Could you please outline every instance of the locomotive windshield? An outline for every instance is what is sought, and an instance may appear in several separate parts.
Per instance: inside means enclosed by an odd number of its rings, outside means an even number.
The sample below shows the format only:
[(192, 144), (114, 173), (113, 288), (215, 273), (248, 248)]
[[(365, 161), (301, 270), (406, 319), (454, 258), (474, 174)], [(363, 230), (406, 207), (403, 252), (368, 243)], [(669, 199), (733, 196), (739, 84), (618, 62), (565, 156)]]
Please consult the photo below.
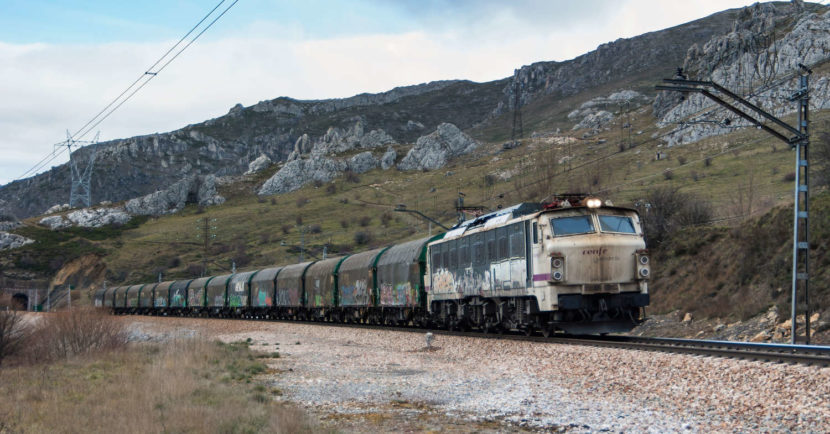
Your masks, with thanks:
[(604, 232), (612, 232), (634, 234), (636, 233), (631, 217), (604, 215), (598, 215), (601, 229)]
[(576, 234), (593, 233), (595, 231), (592, 219), (588, 214), (583, 216), (562, 217), (550, 219), (553, 232), (555, 236), (576, 235)]

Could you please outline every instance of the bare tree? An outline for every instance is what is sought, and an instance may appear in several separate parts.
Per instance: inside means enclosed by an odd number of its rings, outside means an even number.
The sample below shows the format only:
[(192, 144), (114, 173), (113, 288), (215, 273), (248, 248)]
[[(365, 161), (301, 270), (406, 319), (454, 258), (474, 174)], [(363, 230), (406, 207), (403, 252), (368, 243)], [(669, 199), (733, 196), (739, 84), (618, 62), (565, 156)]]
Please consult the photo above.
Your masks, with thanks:
[(26, 338), (27, 333), (27, 329), (23, 320), (22, 313), (16, 310), (6, 310), (7, 306), (2, 306), (0, 312), (0, 366), (4, 358), (15, 354), (20, 351)]

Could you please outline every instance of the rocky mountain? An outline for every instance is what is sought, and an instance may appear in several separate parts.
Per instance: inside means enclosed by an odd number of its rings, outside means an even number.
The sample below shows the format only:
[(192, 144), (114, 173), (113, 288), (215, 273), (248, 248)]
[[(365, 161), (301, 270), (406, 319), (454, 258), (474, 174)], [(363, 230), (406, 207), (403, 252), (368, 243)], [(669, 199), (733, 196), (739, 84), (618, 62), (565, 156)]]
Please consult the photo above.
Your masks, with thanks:
[[(544, 108), (560, 104), (563, 99), (577, 97), (578, 103), (565, 112), (573, 114), (571, 127), (599, 129), (613, 118), (599, 106), (584, 105), (597, 95), (597, 88), (605, 89), (605, 99), (648, 104), (654, 95), (653, 84), (685, 63), (687, 70), (729, 75), (731, 70), (722, 65), (732, 64), (732, 41), (758, 46), (751, 38), (761, 24), (777, 29), (783, 42), (788, 36), (795, 44), (816, 26), (826, 26), (826, 15), (818, 15), (804, 25), (786, 29), (786, 16), (801, 19), (812, 12), (801, 4), (774, 3), (751, 9), (726, 11), (676, 27), (604, 44), (588, 54), (563, 62), (541, 62), (519, 68), (512, 77), (485, 83), (456, 80), (402, 87), (378, 94), (364, 94), (342, 99), (301, 101), (283, 96), (247, 107), (236, 104), (226, 115), (170, 132), (100, 143), (92, 179), (93, 203), (129, 201), (126, 211), (154, 215), (178, 209), (186, 203), (221, 203), (221, 199), (209, 191), (214, 178), (264, 170), (274, 162), (307, 179), (326, 180), (347, 169), (357, 171), (396, 166), (397, 153), (389, 145), (422, 143), (414, 148), (433, 150), (428, 156), (416, 150), (417, 157), (406, 154), (397, 169), (435, 169), (471, 146), (466, 141), (463, 149), (426, 139), (447, 123), (481, 141), (489, 138), (481, 135), (481, 126), (494, 125), (509, 117), (518, 91), (518, 101), (530, 115), (544, 116)], [(29, 178), (0, 187), (1, 211), (21, 218), (41, 214), (55, 204), (65, 203), (69, 194), (70, 172), (66, 164)], [(659, 97), (654, 112), (666, 123), (694, 108), (692, 102)], [(271, 183), (265, 191), (293, 190), (297, 179)], [(72, 155), (80, 161), (87, 160), (91, 149), (83, 147)], [(349, 152), (361, 152), (346, 159), (335, 156)], [(815, 45), (811, 50), (827, 50), (823, 43)]]

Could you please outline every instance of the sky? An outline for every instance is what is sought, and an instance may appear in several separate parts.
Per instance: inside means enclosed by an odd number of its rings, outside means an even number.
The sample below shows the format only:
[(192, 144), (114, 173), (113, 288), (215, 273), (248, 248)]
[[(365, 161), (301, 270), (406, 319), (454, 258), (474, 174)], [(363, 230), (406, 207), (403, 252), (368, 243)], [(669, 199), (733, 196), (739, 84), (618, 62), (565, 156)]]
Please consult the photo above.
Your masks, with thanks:
[[(610, 41), (671, 27), (726, 9), (752, 4), (745, 0), (397, 0), (239, 0), (210, 29), (105, 120), (78, 140), (92, 140), (97, 132), (101, 141), (169, 131), (226, 114), (237, 102), (245, 106), (282, 96), (303, 99), (342, 98), (365, 92), (382, 92), (398, 86), (448, 79), (467, 79), (480, 82), (511, 76), (515, 69), (534, 62), (572, 59)], [(0, 185), (19, 179), (65, 140), (68, 129), (73, 135), (129, 86), (221, 0), (146, 0), (139, 2), (76, 0), (0, 0)], [(69, 160), (65, 152), (38, 172)], [(225, 0), (200, 29), (234, 1)]]

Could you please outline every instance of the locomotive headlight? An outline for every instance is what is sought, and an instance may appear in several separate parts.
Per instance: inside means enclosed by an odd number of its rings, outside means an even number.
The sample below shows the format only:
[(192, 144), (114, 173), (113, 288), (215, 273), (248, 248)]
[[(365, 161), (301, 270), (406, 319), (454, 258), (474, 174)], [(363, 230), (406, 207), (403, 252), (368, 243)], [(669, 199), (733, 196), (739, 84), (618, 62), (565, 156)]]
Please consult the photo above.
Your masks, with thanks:
[(550, 280), (560, 282), (564, 280), (564, 257), (558, 255), (561, 255), (561, 253), (557, 252), (552, 254), (551, 261), (551, 269)]
[(588, 208), (598, 208), (602, 206), (602, 202), (601, 199), (597, 198), (589, 198), (587, 199), (586, 199), (585, 203)]
[(636, 278), (641, 279), (648, 279), (650, 275), (650, 259), (648, 255), (648, 251), (645, 249), (638, 249), (635, 253)]

